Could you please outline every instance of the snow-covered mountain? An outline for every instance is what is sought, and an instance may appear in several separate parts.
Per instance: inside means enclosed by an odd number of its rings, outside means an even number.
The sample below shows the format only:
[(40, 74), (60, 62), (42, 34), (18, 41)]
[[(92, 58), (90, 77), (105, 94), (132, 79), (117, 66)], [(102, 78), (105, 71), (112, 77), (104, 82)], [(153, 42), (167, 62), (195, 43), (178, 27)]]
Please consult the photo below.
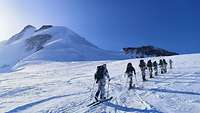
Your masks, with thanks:
[(175, 52), (171, 52), (164, 49), (158, 48), (151, 46), (143, 46), (141, 47), (133, 47), (123, 48), (124, 53), (128, 56), (132, 58), (138, 58), (151, 57), (164, 56), (168, 56), (177, 55), (179, 54)]
[(99, 48), (86, 40), (86, 39), (80, 36), (71, 30), (65, 27), (60, 26), (56, 26), (46, 25), (38, 29), (30, 25), (28, 25), (19, 33), (15, 35), (8, 40), (4, 42), (0, 46), (0, 67), (7, 67), (12, 66), (19, 62), (20, 61), (44, 60), (65, 61), (87, 61), (98, 60), (121, 59), (128, 58), (122, 54), (123, 53), (117, 52), (107, 51)]

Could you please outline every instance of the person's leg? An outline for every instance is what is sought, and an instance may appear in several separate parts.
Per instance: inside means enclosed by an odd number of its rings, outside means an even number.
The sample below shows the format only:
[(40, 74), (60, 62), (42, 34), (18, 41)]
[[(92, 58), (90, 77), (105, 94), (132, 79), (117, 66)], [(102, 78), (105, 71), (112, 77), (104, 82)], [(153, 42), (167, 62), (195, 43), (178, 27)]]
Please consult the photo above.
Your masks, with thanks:
[(129, 89), (133, 88), (132, 87), (132, 77), (129, 77)]
[(141, 68), (142, 79), (144, 82), (144, 73), (142, 69)]
[(98, 84), (98, 89), (95, 95), (95, 100), (98, 101), (98, 99), (100, 92), (100, 84)]
[(154, 66), (154, 75), (157, 76), (156, 73), (156, 68)]
[(155, 72), (156, 77), (158, 74), (158, 69), (156, 67)]
[(170, 63), (170, 69), (172, 69), (172, 63)]
[(146, 81), (145, 74), (145, 70), (142, 70), (142, 75), (143, 81)]
[(150, 73), (150, 77), (153, 78), (153, 70), (151, 66), (151, 68), (150, 71), (151, 69)]
[(100, 97), (101, 99), (105, 99), (105, 85), (101, 85), (101, 92), (100, 90), (101, 94)]
[(131, 77), (131, 82), (130, 80), (131, 84), (131, 87), (134, 87), (136, 85), (133, 85), (133, 77)]
[(164, 72), (164, 66), (161, 66), (161, 74), (165, 73)]

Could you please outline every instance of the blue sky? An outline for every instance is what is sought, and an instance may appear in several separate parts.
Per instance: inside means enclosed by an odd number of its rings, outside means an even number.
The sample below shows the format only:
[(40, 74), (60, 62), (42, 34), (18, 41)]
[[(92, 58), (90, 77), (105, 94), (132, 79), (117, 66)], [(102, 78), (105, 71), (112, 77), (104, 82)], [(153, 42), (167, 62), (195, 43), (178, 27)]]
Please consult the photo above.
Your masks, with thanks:
[(91, 42), (102, 48), (112, 50), (119, 50), (124, 47), (147, 45), (152, 45), (181, 53), (196, 53), (200, 52), (200, 44), (199, 46), (200, 38), (200, 1), (196, 0), (5, 0), (0, 1), (0, 39), (2, 40), (8, 38), (19, 31), (25, 26), (29, 24), (39, 27), (44, 24), (48, 24), (65, 26), (73, 30)]

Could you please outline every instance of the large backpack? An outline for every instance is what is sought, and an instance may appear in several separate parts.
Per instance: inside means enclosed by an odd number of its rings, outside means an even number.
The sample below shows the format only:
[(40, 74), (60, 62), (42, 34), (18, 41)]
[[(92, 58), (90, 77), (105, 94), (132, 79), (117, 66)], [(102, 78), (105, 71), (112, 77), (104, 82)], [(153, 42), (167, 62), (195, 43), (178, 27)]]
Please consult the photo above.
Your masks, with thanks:
[(154, 68), (155, 67), (157, 67), (157, 62), (155, 60), (153, 63)]
[(104, 67), (102, 66), (97, 66), (97, 72), (95, 74), (95, 79), (97, 83), (100, 79), (103, 79), (104, 75)]
[(140, 62), (139, 67), (142, 68), (146, 67), (146, 65), (144, 61), (145, 60), (140, 60)]
[(147, 67), (152, 67), (152, 62), (149, 60), (147, 64)]

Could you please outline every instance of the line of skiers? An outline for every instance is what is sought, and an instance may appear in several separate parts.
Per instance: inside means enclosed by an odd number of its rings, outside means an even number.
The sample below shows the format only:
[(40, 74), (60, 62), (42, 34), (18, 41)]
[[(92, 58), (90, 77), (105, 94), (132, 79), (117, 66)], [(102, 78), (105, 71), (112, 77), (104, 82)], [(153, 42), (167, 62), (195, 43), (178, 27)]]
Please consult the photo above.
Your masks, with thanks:
[[(153, 75), (153, 70), (156, 77), (158, 74), (158, 66), (160, 69), (161, 74), (167, 73), (167, 66), (168, 64), (165, 59), (160, 59), (158, 64), (157, 61), (152, 62), (150, 59), (146, 64), (144, 60), (140, 60), (139, 66), (141, 70), (142, 80), (144, 81), (148, 80), (146, 78), (146, 70), (148, 70), (150, 78), (154, 78)], [(95, 74), (95, 80), (98, 85), (98, 89), (95, 95), (95, 100), (98, 101), (99, 99), (99, 94), (100, 96), (100, 100), (102, 99), (106, 99), (105, 94), (105, 88), (107, 81), (109, 82), (111, 80), (107, 69), (106, 64), (102, 64), (104, 65), (97, 66), (97, 70)], [(135, 77), (135, 81), (137, 81), (136, 77), (136, 73), (135, 69), (132, 64), (133, 63), (128, 63), (126, 68), (125, 75), (127, 75), (129, 84), (128, 89), (131, 89), (135, 87), (135, 84), (133, 84), (133, 73)], [(169, 62), (170, 66), (170, 69), (172, 69), (172, 66), (173, 62), (170, 58)]]

